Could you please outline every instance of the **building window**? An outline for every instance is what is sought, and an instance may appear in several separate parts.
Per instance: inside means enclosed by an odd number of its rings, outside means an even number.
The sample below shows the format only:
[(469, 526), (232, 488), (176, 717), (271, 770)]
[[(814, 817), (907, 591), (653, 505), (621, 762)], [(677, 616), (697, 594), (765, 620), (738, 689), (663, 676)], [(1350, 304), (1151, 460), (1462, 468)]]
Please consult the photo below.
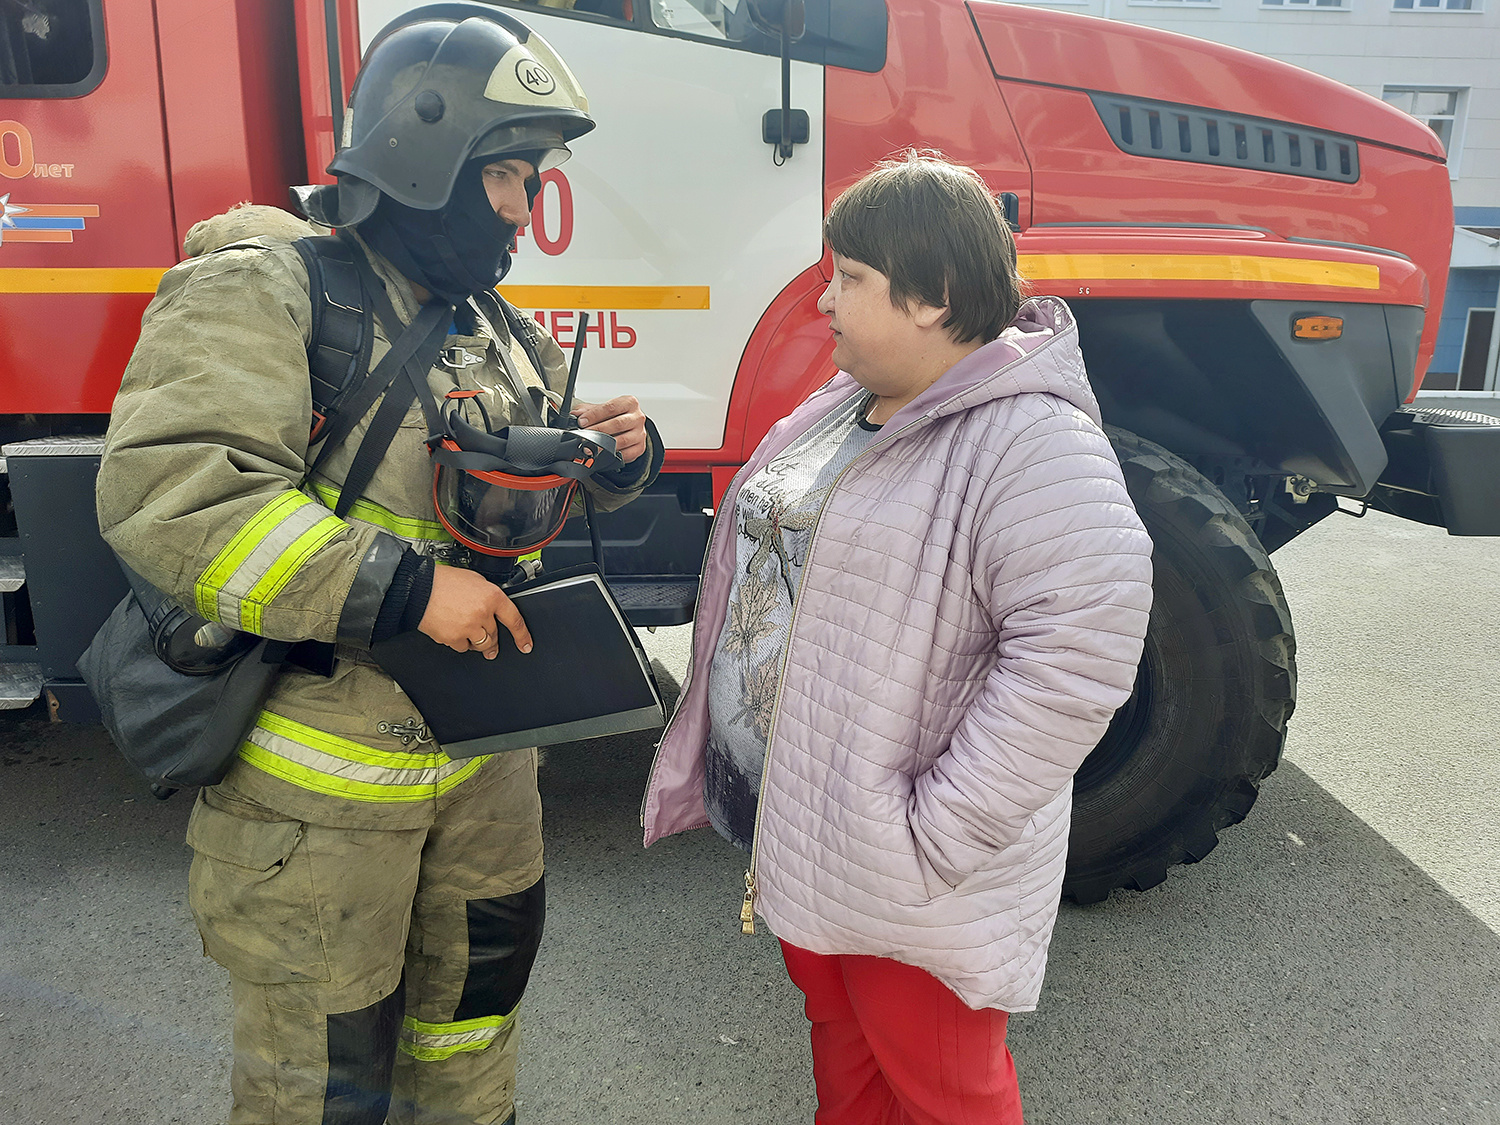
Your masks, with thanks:
[(1130, 6), (1154, 6), (1182, 8), (1187, 7), (1197, 7), (1216, 8), (1220, 7), (1219, 0), (1128, 0)]
[(1383, 100), (1427, 124), (1440, 139), (1447, 154), (1451, 178), (1458, 179), (1458, 164), (1461, 151), (1468, 88), (1419, 85), (1385, 85), (1382, 94)]
[(1393, 10), (1446, 11), (1471, 11), (1476, 12), (1484, 10), (1482, 0), (1393, 0)]
[(1268, 8), (1281, 8), (1350, 10), (1350, 0), (1261, 0), (1261, 6)]
[(1468, 310), (1463, 348), (1455, 389), (1462, 391), (1495, 391), (1495, 369), (1493, 364), (1496, 346), (1495, 335), (1496, 310), (1492, 308), (1472, 308)]

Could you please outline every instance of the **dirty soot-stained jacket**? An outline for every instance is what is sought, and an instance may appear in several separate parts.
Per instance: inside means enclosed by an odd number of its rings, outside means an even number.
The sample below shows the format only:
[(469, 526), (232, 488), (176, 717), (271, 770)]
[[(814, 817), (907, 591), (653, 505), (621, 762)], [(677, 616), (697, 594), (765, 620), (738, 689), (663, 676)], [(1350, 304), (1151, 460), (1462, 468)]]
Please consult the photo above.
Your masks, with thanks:
[[(169, 270), (144, 315), (141, 335), (115, 403), (97, 486), (99, 522), (106, 541), (143, 577), (209, 619), (275, 639), (338, 642), (339, 661), (331, 679), (287, 667), (220, 790), (303, 820), (343, 827), (425, 827), (446, 795), (484, 767), (487, 758), (452, 761), (432, 742), (414, 705), (388, 676), (366, 659), (375, 619), (405, 546), (442, 558), (451, 539), (436, 517), (422, 406), (413, 404), (372, 481), (345, 520), (331, 511), (375, 407), (308, 481), (311, 398), (306, 349), (312, 322), (307, 271), (295, 248), (282, 237), (239, 242), (246, 230), (243, 213), (233, 212), (195, 227), (188, 249), (212, 250)], [(465, 365), (432, 367), (428, 380), (437, 400), (456, 387), (479, 391), (496, 426), (507, 422), (512, 406), (496, 348), (507, 347), (527, 384), (544, 385), (506, 325), (480, 317), (476, 335), (449, 338), (465, 355)], [(408, 283), (373, 251), (370, 258), (400, 315), (410, 319), (419, 309)], [(538, 330), (546, 386), (557, 392), (566, 382), (566, 359), (554, 341)], [(616, 489), (597, 481), (591, 488), (603, 510), (617, 507), (641, 491), (644, 479)], [(377, 320), (371, 367), (390, 347)], [(644, 477), (653, 450), (622, 471)]]

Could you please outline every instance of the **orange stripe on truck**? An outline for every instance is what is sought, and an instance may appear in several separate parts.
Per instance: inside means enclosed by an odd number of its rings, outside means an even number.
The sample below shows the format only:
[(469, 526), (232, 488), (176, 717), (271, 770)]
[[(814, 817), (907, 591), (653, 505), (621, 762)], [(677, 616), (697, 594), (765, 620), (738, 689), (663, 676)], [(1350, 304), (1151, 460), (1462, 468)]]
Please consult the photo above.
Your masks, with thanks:
[[(0, 270), (0, 293), (153, 293), (166, 270), (162, 268), (11, 268)], [(18, 232), (7, 230), (4, 235), (4, 242), (12, 241)], [(55, 233), (71, 234), (71, 232), (29, 232), (50, 234)]]
[(23, 229), (7, 229), (0, 232), (0, 244), (21, 243), (71, 243), (73, 239), (73, 230)]
[(98, 205), (53, 205), (24, 203), (26, 218), (98, 218), (100, 213)]
[(1034, 280), (1218, 281), (1244, 283), (1317, 286), (1369, 290), (1380, 289), (1380, 271), (1377, 265), (1269, 256), (1169, 254), (1022, 254), (1018, 263), (1021, 274)]
[[(1032, 280), (1208, 281), (1379, 290), (1381, 283), (1379, 266), (1312, 259), (1233, 255), (1067, 254), (1020, 254), (1020, 271)], [(520, 309), (705, 310), (711, 308), (709, 286), (600, 286), (534, 285), (501, 287), (501, 292)], [(165, 268), (14, 268), (0, 270), (0, 293), (153, 293)], [(66, 235), (71, 232), (6, 230), (4, 241), (20, 241), (22, 235)]]
[[(514, 304), (525, 310), (565, 308), (653, 310), (672, 309), (702, 310), (710, 308), (709, 286), (553, 286), (504, 286), (500, 291)], [(159, 268), (90, 269), (86, 268), (0, 268), (0, 293), (153, 293), (166, 269)], [(21, 240), (22, 232), (5, 230), (4, 241)], [(67, 235), (71, 232), (23, 232), (28, 235)], [(50, 240), (28, 237), (28, 241)]]
[(560, 309), (660, 310), (665, 309), (705, 310), (710, 308), (710, 286), (595, 286), (541, 285), (521, 286), (501, 285), (498, 291), (519, 308), (527, 310)]

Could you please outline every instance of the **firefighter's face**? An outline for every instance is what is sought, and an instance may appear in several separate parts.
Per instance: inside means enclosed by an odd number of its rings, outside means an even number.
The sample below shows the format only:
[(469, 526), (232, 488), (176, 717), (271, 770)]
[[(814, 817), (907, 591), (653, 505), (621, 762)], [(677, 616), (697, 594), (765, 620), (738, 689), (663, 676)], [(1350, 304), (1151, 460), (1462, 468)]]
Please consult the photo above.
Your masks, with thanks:
[(868, 264), (833, 253), (833, 278), (818, 302), (818, 310), (829, 316), (835, 344), (832, 360), (842, 370), (852, 375), (861, 385), (883, 397), (900, 397), (931, 348), (931, 337), (925, 326), (945, 311), (918, 304), (906, 310), (892, 303), (888, 277)]
[(530, 162), (516, 158), (506, 158), (486, 165), (483, 170), (483, 182), (490, 204), (502, 221), (519, 227), (527, 225), (530, 217), (526, 188), (526, 181), (536, 175), (536, 170)]

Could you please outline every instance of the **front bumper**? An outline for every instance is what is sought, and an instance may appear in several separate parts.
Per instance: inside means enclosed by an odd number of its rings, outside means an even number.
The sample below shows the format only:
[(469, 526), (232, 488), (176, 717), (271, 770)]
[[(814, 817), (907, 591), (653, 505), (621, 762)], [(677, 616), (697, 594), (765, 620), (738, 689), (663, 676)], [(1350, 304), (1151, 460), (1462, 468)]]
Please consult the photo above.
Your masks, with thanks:
[(1445, 527), (1454, 535), (1483, 536), (1500, 535), (1500, 418), (1464, 411), (1410, 407), (1392, 413), (1380, 431), (1390, 461), (1368, 498), (1370, 506), (1414, 521)]

